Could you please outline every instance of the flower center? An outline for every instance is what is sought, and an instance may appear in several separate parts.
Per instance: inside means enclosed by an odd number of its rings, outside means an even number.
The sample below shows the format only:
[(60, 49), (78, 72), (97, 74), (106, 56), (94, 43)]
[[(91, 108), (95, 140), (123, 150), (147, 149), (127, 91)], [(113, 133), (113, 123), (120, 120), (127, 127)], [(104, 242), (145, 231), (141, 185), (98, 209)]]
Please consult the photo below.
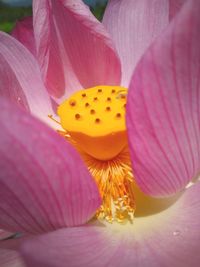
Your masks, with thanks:
[(66, 132), (63, 134), (75, 147), (79, 151), (89, 170), (97, 183), (102, 199), (102, 205), (95, 215), (99, 218), (103, 218), (111, 222), (116, 219), (119, 223), (127, 219), (132, 221), (135, 208), (133, 189), (133, 176), (131, 171), (131, 167), (127, 142), (127, 137), (125, 121), (126, 100), (127, 88), (116, 86), (98, 86), (79, 91), (61, 104), (58, 108), (58, 114), (60, 118), (61, 125)]

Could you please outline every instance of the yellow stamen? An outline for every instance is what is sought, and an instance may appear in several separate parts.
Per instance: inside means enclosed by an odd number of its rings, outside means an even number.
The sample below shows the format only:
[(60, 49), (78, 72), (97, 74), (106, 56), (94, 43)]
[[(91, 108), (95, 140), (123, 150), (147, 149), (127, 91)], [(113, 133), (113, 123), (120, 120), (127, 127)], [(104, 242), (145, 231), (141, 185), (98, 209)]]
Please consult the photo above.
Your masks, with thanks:
[(135, 206), (133, 188), (133, 176), (131, 171), (131, 167), (127, 142), (127, 136), (125, 122), (125, 109), (127, 89), (122, 87), (114, 86), (99, 86), (83, 90), (76, 93), (58, 107), (58, 114), (60, 118), (62, 127), (66, 132), (66, 134), (61, 133), (74, 145), (81, 155), (94, 179), (97, 183), (102, 199), (102, 207), (97, 211), (96, 216), (100, 219), (105, 219), (110, 222), (114, 220), (121, 222), (128, 220), (132, 222)]
[(99, 210), (97, 211), (96, 216), (101, 219), (105, 219), (110, 222), (116, 220), (121, 223), (126, 220), (133, 221), (133, 218), (135, 207), (133, 188), (133, 175), (132, 175), (130, 162), (128, 149), (126, 147), (119, 155), (113, 159), (108, 161), (100, 161), (90, 157), (87, 154), (83, 155), (82, 153), (83, 158), (87, 165), (89, 170), (96, 181), (103, 201), (103, 204)]
[(62, 124), (54, 118), (53, 119), (53, 115), (49, 114), (48, 117), (55, 122), (60, 125)]

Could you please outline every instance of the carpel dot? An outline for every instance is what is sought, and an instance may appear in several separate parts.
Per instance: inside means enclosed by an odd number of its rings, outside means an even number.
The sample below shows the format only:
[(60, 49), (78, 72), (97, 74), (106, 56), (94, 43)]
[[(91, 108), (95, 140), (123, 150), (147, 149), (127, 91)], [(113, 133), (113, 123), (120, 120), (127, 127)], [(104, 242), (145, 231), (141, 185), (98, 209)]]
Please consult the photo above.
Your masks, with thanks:
[[(102, 85), (91, 88), (82, 90), (75, 93), (68, 99), (63, 102), (58, 108), (58, 116), (60, 117), (61, 125), (84, 152), (97, 159), (102, 160), (107, 160), (116, 157), (127, 145), (127, 137), (125, 119), (125, 110), (124, 105), (126, 102), (117, 97), (122, 92), (127, 94), (127, 89), (119, 86), (107, 86)], [(87, 102), (82, 99), (87, 98)], [(75, 108), (71, 108), (75, 106)]]
[(70, 106), (74, 107), (76, 105), (76, 101), (72, 99), (69, 101)]
[(121, 113), (117, 113), (116, 116), (116, 118), (121, 118)]
[(95, 121), (95, 123), (99, 124), (101, 121), (99, 118), (96, 118)]
[(91, 109), (90, 112), (90, 114), (95, 114), (95, 110), (93, 109)]
[(76, 115), (75, 113), (75, 119), (78, 120), (81, 118), (81, 115), (77, 113)]

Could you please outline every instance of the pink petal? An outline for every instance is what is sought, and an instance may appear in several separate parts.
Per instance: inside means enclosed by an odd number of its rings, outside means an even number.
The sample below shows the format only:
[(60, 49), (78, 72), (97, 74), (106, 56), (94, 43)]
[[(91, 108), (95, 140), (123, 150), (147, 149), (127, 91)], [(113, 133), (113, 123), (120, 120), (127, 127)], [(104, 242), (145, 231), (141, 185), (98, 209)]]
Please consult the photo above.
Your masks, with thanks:
[(6, 249), (0, 249), (0, 266), (3, 267), (24, 267), (26, 266), (23, 260), (19, 254), (18, 252), (12, 250)]
[(195, 267), (199, 266), (200, 258), (199, 250), (200, 230), (200, 183), (188, 189), (173, 205), (172, 204), (169, 208), (151, 216), (136, 218), (133, 224), (125, 225), (110, 225), (106, 227), (100, 224), (99, 226), (88, 226), (76, 228), (63, 229), (44, 235), (39, 236), (30, 241), (24, 243), (22, 249), (22, 254), (29, 267), (36, 267), (40, 266), (51, 267), (64, 267), (68, 266), (73, 267), (134, 267), (159, 267), (163, 266), (168, 267), (186, 267), (190, 266)]
[(1, 125), (0, 152), (0, 194), (1, 198), (0, 205), (0, 227), (6, 230), (33, 233), (45, 232), (67, 226), (71, 226), (83, 224), (91, 218), (100, 204), (99, 194), (95, 183), (77, 153), (71, 145), (56, 133), (52, 130), (29, 115), (4, 100), (0, 100), (0, 121)]
[(113, 45), (101, 23), (96, 20), (87, 7), (83, 4), (81, 0), (64, 0), (60, 1), (54, 0), (47, 0), (43, 1), (33, 1), (33, 17), (37, 51), (38, 51), (38, 58), (45, 83), (47, 86), (51, 95), (58, 99), (73, 92), (82, 88), (86, 88), (102, 84), (114, 84), (118, 85), (120, 82), (120, 63), (115, 51)]
[(36, 51), (34, 35), (33, 30), (33, 24), (32, 17), (25, 17), (23, 20), (17, 21), (16, 25), (13, 30), (11, 34), (11, 35), (24, 45), (34, 56), (36, 55)]
[(169, 20), (169, 16), (168, 12), (169, 8), (168, 0), (156, 0), (152, 1), (146, 0), (121, 0), (117, 1), (113, 0), (110, 0), (106, 9), (103, 20), (103, 23), (110, 34), (116, 45), (122, 64), (122, 86), (128, 86), (131, 78), (132, 73), (137, 63), (141, 57), (144, 52), (150, 44), (163, 30), (168, 24)]
[(170, 20), (178, 13), (183, 5), (184, 4), (185, 4), (187, 0), (169, 0), (169, 5), (170, 3), (169, 10), (169, 16)]
[(53, 114), (50, 99), (41, 79), (38, 65), (36, 61), (29, 51), (26, 50), (25, 47), (12, 37), (0, 31), (0, 96), (3, 96), (17, 103), (21, 106), (23, 106), (26, 110), (30, 110), (32, 114), (49, 123), (52, 121), (48, 118), (48, 114)]
[(200, 170), (200, 128), (199, 126), (200, 116), (200, 36), (199, 32), (200, 26), (200, 2), (192, 1), (188, 1), (179, 14), (168, 29), (150, 48), (140, 62), (132, 79), (128, 96), (127, 123), (133, 168), (136, 179), (140, 187), (145, 193), (156, 196), (170, 195), (185, 187), (188, 182), (197, 175)]

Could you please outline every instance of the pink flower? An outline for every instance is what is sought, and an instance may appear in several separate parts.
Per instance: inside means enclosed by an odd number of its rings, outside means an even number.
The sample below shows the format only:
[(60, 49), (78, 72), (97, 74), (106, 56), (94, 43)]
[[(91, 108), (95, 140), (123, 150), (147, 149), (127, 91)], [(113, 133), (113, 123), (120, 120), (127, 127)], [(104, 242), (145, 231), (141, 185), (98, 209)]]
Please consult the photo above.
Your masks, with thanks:
[[(199, 266), (200, 260), (199, 246), (200, 232), (200, 184), (197, 182), (185, 190), (186, 185), (199, 174), (200, 166), (200, 0), (189, 0), (179, 9), (183, 1), (157, 0), (111, 0), (108, 4), (102, 24), (97, 21), (81, 1), (67, 0), (33, 1), (33, 17), (34, 33), (29, 19), (18, 25), (14, 34), (30, 51), (12, 37), (0, 32), (0, 110), (1, 135), (0, 142), (0, 227), (6, 231), (27, 233), (22, 240), (0, 241), (0, 267), (11, 266), (48, 267), (100, 267), (109, 266), (122, 267)], [(77, 90), (101, 84), (127, 86), (129, 90), (126, 117), (130, 151), (133, 170), (137, 184), (146, 195), (139, 191), (136, 195), (137, 212), (133, 224), (122, 225), (96, 221), (88, 222), (94, 215), (101, 202), (97, 186), (80, 157), (74, 148), (53, 130), (37, 119), (52, 124), (47, 114), (53, 114), (56, 118), (55, 105)], [(25, 111), (18, 107), (14, 102), (21, 106)], [(21, 29), (25, 34), (21, 35)]]

